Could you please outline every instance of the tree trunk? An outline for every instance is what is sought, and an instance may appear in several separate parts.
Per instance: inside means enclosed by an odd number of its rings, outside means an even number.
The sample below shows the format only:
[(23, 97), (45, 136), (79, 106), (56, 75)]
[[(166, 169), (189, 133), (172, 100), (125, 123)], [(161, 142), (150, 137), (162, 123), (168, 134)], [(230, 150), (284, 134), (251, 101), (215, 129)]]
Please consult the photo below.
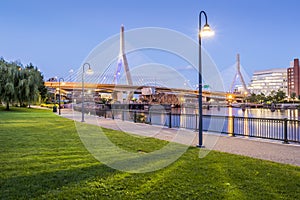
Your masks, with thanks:
[(7, 102), (6, 105), (6, 110), (9, 110), (9, 102)]

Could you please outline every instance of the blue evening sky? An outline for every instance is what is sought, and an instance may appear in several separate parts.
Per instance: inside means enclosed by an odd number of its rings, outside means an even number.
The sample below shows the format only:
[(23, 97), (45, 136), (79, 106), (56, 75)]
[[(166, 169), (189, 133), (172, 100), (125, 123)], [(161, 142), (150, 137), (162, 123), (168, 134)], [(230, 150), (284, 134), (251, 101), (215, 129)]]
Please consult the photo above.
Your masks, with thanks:
[(197, 41), (198, 16), (201, 9), (207, 12), (209, 24), (215, 29), (215, 37), (203, 41), (203, 45), (221, 71), (231, 68), (235, 65), (236, 54), (240, 53), (242, 67), (250, 77), (255, 70), (283, 67), (288, 67), (291, 60), (300, 56), (300, 17), (299, 13), (300, 5), (300, 0), (150, 0), (47, 0), (0, 0), (0, 56), (9, 61), (19, 60), (25, 65), (31, 62), (40, 68), (46, 78), (57, 76), (66, 76), (71, 69), (78, 69), (91, 50), (103, 41), (119, 32), (120, 25), (124, 24), (126, 30), (144, 27), (161, 27), (176, 30), (192, 38)]

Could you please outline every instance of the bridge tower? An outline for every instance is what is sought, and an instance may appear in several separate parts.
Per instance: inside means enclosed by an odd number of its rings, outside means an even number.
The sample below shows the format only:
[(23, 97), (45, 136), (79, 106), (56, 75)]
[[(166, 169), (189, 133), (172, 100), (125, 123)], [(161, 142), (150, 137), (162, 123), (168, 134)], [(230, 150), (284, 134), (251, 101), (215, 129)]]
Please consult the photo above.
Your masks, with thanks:
[[(133, 84), (132, 78), (131, 75), (129, 68), (127, 59), (125, 51), (125, 47), (124, 32), (124, 25), (121, 25), (120, 34), (120, 49), (118, 59), (116, 73), (115, 71), (113, 82), (116, 86), (121, 76), (121, 71), (123, 67), (126, 76), (126, 80), (128, 85), (132, 86)], [(133, 96), (133, 92), (129, 92), (127, 99), (129, 101), (131, 100)], [(116, 96), (118, 96), (117, 94)]]
[(133, 85), (132, 78), (129, 70), (128, 63), (125, 51), (124, 31), (124, 25), (121, 25), (120, 34), (120, 49), (118, 59), (117, 67), (116, 71), (114, 75), (114, 81), (113, 79), (114, 84), (117, 84), (120, 78), (120, 71), (121, 71), (123, 67), (126, 75), (127, 84), (129, 85)]
[(230, 88), (230, 92), (233, 93), (234, 91), (235, 84), (238, 78), (239, 79), (240, 79), (241, 82), (244, 90), (249, 96), (250, 92), (245, 83), (244, 79), (240, 70), (240, 56), (238, 53), (236, 58), (237, 60), (237, 67), (236, 65), (237, 69), (235, 70), (237, 70), (232, 83)]

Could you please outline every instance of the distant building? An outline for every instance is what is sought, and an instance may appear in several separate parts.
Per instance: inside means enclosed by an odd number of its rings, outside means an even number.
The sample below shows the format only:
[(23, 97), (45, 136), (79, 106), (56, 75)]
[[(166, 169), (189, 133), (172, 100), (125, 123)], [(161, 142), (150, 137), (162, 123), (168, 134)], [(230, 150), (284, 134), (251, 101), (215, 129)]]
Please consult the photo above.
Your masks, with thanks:
[(249, 92), (245, 91), (245, 90), (243, 85), (241, 84), (239, 84), (234, 87), (233, 93), (240, 94), (246, 94)]
[(290, 66), (287, 70), (288, 80), (288, 95), (291, 96), (293, 92), (294, 93), (296, 94), (296, 97), (299, 97), (300, 93), (300, 74), (299, 63), (299, 59), (297, 58), (298, 59), (294, 59), (294, 61), (292, 61)]
[(265, 70), (259, 71), (255, 71), (252, 77), (250, 84), (248, 88), (249, 89), (251, 93), (259, 94), (262, 93), (266, 95), (269, 95), (272, 91), (276, 91), (281, 90), (287, 94), (287, 69), (285, 68), (276, 68), (274, 69)]

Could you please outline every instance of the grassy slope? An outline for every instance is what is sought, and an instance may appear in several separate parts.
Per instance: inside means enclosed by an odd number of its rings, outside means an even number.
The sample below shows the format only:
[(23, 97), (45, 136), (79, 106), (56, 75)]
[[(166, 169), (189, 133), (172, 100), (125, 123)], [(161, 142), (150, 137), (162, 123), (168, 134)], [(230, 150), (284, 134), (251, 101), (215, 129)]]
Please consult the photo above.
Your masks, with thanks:
[[(217, 152), (211, 152), (203, 159), (198, 158), (199, 149), (191, 148), (178, 160), (170, 166), (155, 172), (140, 174), (132, 174), (118, 171), (110, 168), (100, 163), (89, 154), (82, 144), (72, 121), (54, 115), (51, 111), (28, 109), (15, 109), (9, 112), (0, 110), (0, 199), (26, 199), (30, 198), (43, 199), (51, 199), (55, 198), (66, 199), (225, 199), (300, 199), (300, 168), (292, 166), (274, 163), (240, 156)], [(151, 138), (133, 137), (122, 132), (105, 129), (111, 140), (117, 142), (120, 147), (133, 151), (143, 151), (148, 152), (162, 147), (166, 142)]]

